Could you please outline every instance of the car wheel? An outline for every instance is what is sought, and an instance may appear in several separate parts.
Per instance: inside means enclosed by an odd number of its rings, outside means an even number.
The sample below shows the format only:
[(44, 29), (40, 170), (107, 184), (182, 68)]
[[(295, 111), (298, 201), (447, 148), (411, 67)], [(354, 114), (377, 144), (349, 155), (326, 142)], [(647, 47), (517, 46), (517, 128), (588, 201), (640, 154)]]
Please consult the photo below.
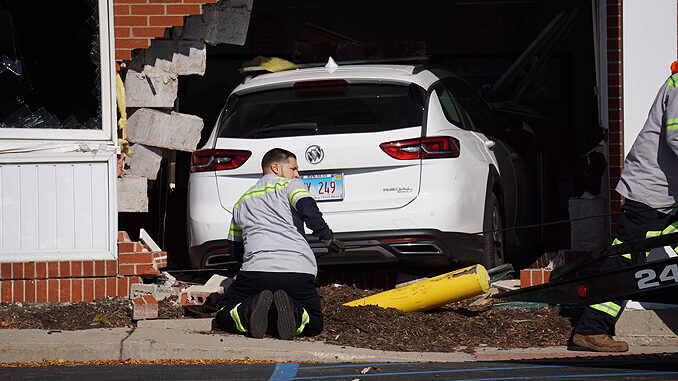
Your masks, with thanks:
[(484, 241), (483, 254), (480, 262), (487, 270), (505, 263), (505, 249), (501, 207), (497, 196), (492, 192), (486, 206), (483, 230), (485, 232), (483, 236)]

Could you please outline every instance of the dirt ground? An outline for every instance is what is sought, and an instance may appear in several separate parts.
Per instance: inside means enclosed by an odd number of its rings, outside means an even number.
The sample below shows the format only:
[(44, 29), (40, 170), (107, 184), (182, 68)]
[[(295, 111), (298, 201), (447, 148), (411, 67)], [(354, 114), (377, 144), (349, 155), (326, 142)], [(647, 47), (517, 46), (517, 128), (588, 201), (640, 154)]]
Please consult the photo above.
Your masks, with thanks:
[[(564, 311), (559, 308), (519, 309), (492, 307), (488, 304), (475, 305), (468, 300), (447, 305), (433, 311), (421, 312), (404, 312), (393, 309), (383, 309), (375, 306), (353, 307), (341, 306), (346, 302), (376, 293), (380, 290), (364, 290), (351, 286), (328, 286), (319, 287), (318, 292), (322, 300), (325, 323), (325, 331), (315, 338), (299, 338), (295, 340), (310, 340), (363, 348), (406, 351), (435, 351), (470, 350), (478, 346), (511, 347), (525, 347), (566, 345), (576, 318), (574, 311)], [(60, 304), (56, 303), (34, 304), (0, 304), (0, 328), (31, 328), (55, 330), (75, 330), (114, 327), (132, 327), (136, 324), (131, 318), (131, 302), (126, 299), (113, 299), (86, 303)], [(166, 300), (159, 303), (159, 317), (167, 319), (180, 318), (189, 318), (175, 300)]]

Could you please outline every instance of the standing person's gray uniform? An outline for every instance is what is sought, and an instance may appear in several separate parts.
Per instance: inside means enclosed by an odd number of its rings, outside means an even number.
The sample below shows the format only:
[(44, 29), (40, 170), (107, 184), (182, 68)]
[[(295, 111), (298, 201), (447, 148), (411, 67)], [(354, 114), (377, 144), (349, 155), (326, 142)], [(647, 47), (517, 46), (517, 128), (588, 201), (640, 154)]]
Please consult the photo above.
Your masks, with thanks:
[(333, 238), (332, 232), (325, 222), (315, 202), (304, 183), (300, 180), (296, 158), (291, 152), (277, 148), (269, 151), (262, 160), (264, 176), (241, 197), (234, 206), (229, 235), (236, 256), (242, 254), (243, 264), (234, 281), (226, 291), (216, 318), (219, 327), (227, 331), (247, 333), (260, 339), (268, 330), (269, 320), (276, 321), (271, 333), (283, 339), (292, 339), (296, 334), (315, 335), (322, 331), (323, 325), (321, 306), (314, 284), (317, 268), (315, 256), (304, 236), (304, 224), (334, 253), (343, 252), (343, 243)]
[[(615, 190), (625, 198), (618, 221), (617, 237), (612, 244), (642, 239), (648, 235), (659, 234), (677, 218), (674, 217), (678, 203), (678, 89), (678, 74), (674, 73), (661, 87), (650, 110), (648, 117), (624, 161), (622, 176)], [(626, 302), (622, 299), (610, 302), (600, 303), (587, 307), (576, 327), (573, 343), (578, 346), (598, 351), (628, 351), (628, 343), (621, 341), (615, 341), (611, 336), (614, 331), (614, 326)], [(617, 257), (608, 257), (601, 266), (601, 271), (608, 271), (632, 265), (631, 254), (625, 254)]]

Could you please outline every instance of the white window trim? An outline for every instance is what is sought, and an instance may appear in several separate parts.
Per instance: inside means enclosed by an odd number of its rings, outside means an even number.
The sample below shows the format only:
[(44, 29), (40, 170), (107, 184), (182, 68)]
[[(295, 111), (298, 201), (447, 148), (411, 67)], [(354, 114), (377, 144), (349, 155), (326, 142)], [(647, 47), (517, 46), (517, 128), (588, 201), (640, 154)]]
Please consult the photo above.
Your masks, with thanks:
[(101, 78), (101, 102), (102, 128), (94, 130), (68, 129), (38, 129), (16, 128), (0, 128), (0, 140), (23, 140), (62, 141), (67, 140), (74, 141), (95, 141), (99, 142), (108, 141), (117, 145), (117, 129), (115, 104), (116, 94), (115, 83), (114, 54), (115, 50), (114, 41), (114, 29), (112, 0), (98, 0), (101, 67), (100, 68)]

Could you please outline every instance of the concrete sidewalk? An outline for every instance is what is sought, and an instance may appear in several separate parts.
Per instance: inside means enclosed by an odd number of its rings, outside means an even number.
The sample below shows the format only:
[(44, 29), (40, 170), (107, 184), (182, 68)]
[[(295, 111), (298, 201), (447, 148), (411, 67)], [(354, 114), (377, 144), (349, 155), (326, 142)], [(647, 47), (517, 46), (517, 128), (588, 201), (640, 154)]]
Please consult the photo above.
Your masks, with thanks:
[[(61, 359), (73, 361), (130, 359), (135, 360), (180, 359), (214, 359), (247, 358), (259, 360), (302, 362), (306, 361), (329, 362), (425, 362), (499, 361), (581, 357), (611, 356), (607, 353), (569, 351), (564, 347), (528, 348), (521, 349), (480, 347), (473, 354), (464, 352), (457, 348), (446, 353), (436, 352), (393, 352), (355, 348), (301, 340), (285, 341), (267, 338), (255, 339), (229, 334), (210, 334), (211, 319), (139, 320), (137, 328), (118, 328), (75, 331), (25, 330), (12, 329), (0, 330), (0, 362), (19, 362)], [(678, 352), (678, 346), (652, 346), (632, 345), (631, 350), (623, 355), (630, 355)]]

